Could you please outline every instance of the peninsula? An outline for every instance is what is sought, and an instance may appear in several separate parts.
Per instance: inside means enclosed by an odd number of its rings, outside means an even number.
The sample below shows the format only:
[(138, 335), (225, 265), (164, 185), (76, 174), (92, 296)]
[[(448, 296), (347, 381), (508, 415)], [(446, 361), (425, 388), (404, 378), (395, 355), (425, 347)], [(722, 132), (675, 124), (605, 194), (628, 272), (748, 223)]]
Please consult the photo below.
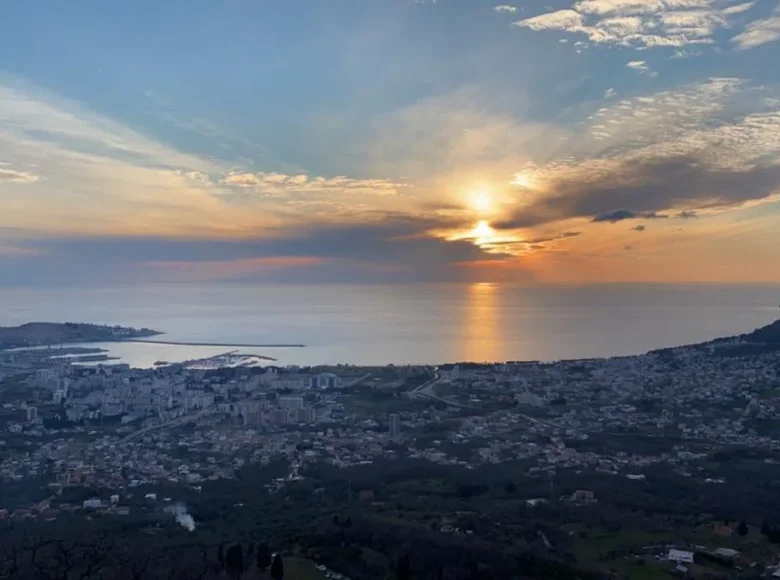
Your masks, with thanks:
[(0, 350), (4, 349), (78, 343), (86, 343), (120, 341), (145, 338), (163, 334), (158, 331), (146, 328), (139, 329), (128, 327), (90, 324), (84, 323), (69, 323), (31, 322), (20, 326), (12, 327), (0, 327)]

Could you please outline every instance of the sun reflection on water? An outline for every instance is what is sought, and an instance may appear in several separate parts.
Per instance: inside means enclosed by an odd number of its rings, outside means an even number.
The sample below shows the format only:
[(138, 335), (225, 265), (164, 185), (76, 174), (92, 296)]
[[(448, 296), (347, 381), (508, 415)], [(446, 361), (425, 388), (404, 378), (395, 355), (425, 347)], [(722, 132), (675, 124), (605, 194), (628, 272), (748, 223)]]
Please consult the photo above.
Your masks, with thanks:
[(470, 284), (467, 288), (467, 301), (463, 328), (464, 342), (462, 360), (474, 362), (496, 361), (502, 359), (503, 343), (502, 329), (498, 316), (498, 297), (499, 289), (497, 284), (484, 282)]

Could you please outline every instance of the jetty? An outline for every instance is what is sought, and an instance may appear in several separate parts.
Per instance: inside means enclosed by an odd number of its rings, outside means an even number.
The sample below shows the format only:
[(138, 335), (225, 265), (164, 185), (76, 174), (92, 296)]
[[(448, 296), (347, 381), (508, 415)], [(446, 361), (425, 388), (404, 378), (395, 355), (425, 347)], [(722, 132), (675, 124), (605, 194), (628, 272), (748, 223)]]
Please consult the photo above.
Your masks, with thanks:
[(194, 342), (184, 341), (167, 341), (136, 339), (128, 339), (121, 342), (128, 342), (160, 345), (183, 346), (193, 346), (235, 348), (302, 348), (306, 345), (300, 344), (253, 344), (231, 343)]

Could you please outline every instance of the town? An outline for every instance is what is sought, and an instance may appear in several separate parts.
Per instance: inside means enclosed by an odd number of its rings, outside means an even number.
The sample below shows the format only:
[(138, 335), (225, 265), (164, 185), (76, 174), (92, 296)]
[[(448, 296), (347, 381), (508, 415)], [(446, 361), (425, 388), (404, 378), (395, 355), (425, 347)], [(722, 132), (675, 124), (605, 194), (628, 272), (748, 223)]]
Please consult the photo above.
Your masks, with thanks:
[[(264, 483), (272, 493), (306, 479), (309, 467), (322, 463), (342, 470), (393, 460), (413, 460), (475, 472), (496, 466), (520, 470), (550, 491), (523, 498), (529, 507), (563, 499), (578, 505), (598, 502), (600, 493), (587, 483), (586, 473), (614, 479), (621, 486), (639, 485), (659, 469), (707, 489), (730, 484), (737, 473), (734, 465), (712, 459), (730, 450), (751, 449), (769, 475), (780, 471), (780, 429), (774, 420), (780, 412), (780, 350), (769, 348), (776, 336), (764, 329), (757, 334), (653, 352), (639, 356), (579, 361), (367, 367), (341, 366), (312, 368), (282, 367), (244, 357), (230, 352), (231, 367), (205, 360), (138, 370), (123, 364), (72, 363), (55, 349), (0, 350), (0, 486), (25, 485), (26, 494), (3, 494), (0, 519), (57, 519), (63, 512), (128, 516), (138, 501), (175, 501), (173, 489), (200, 490), (206, 483), (230, 479), (248, 465), (267, 465), (282, 458), (287, 472)], [(76, 489), (103, 490), (78, 502), (65, 500)]]

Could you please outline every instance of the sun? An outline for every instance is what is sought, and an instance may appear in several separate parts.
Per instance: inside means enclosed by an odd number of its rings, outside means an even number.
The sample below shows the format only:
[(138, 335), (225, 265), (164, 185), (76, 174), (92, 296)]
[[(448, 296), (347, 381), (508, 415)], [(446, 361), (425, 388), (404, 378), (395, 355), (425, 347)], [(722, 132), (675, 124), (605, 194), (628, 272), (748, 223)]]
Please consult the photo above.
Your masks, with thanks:
[(488, 244), (496, 240), (496, 232), (487, 221), (481, 220), (474, 228), (470, 234), (478, 245)]
[(471, 204), (474, 210), (481, 214), (485, 214), (490, 213), (493, 209), (493, 200), (489, 192), (483, 190), (474, 192), (471, 196)]

